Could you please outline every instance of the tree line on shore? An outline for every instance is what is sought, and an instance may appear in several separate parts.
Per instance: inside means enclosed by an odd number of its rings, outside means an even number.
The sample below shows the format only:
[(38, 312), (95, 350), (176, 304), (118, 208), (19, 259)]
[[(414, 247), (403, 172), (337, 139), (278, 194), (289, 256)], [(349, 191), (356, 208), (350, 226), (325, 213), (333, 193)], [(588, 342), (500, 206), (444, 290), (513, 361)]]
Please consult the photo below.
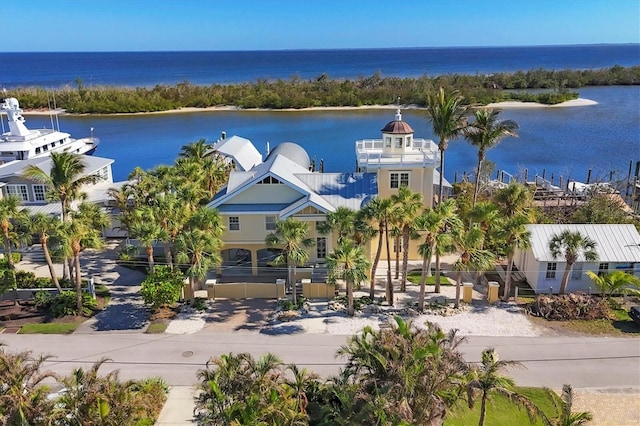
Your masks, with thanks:
[[(441, 87), (449, 91), (458, 90), (470, 104), (485, 105), (492, 102), (511, 101), (537, 102), (545, 104), (555, 104), (578, 98), (578, 93), (570, 89), (586, 86), (621, 85), (640, 85), (640, 66), (624, 67), (616, 65), (612, 68), (584, 70), (551, 70), (539, 69), (509, 73), (479, 74), (473, 75), (451, 74), (403, 78), (383, 75), (379, 72), (367, 77), (363, 76), (353, 79), (332, 79), (325, 73), (313, 79), (305, 79), (295, 76), (287, 80), (279, 79), (275, 80), (259, 79), (254, 82), (230, 84), (195, 85), (185, 81), (172, 86), (160, 85), (147, 87), (86, 86), (81, 79), (76, 79), (75, 87), (68, 85), (53, 91), (40, 87), (22, 87), (11, 89), (10, 95), (19, 99), (24, 109), (42, 109), (51, 107), (55, 98), (55, 107), (66, 109), (68, 113), (92, 114), (131, 113), (165, 111), (189, 107), (203, 108), (221, 106), (233, 106), (246, 109), (257, 108), (281, 109), (288, 108), (332, 107), (401, 104), (423, 107), (427, 105), (428, 95)], [(540, 91), (531, 91), (526, 89), (543, 89)]]

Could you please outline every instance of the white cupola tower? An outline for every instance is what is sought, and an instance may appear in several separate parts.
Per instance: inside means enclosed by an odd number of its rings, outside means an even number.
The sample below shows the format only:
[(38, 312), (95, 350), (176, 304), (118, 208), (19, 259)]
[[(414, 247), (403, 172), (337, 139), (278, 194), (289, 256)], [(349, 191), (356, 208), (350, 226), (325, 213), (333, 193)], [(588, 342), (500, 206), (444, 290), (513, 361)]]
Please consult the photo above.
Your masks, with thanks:
[(408, 123), (402, 121), (402, 115), (400, 109), (398, 109), (395, 116), (395, 120), (388, 123), (385, 126), (382, 130), (383, 148), (383, 152), (394, 153), (403, 153), (412, 150), (414, 131)]

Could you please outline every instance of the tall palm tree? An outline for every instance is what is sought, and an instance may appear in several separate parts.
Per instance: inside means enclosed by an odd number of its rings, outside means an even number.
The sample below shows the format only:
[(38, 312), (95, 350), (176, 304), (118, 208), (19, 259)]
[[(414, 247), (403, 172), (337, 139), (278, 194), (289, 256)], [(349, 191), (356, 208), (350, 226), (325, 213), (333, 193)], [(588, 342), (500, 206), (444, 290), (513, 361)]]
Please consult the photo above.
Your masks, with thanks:
[(173, 256), (172, 247), (177, 236), (182, 229), (188, 219), (189, 213), (183, 204), (175, 194), (171, 193), (165, 194), (158, 194), (153, 205), (154, 215), (161, 230), (158, 237), (162, 242), (166, 262), (169, 267), (173, 269)]
[(329, 281), (333, 283), (339, 279), (345, 281), (348, 301), (348, 316), (354, 316), (354, 304), (353, 289), (354, 285), (358, 286), (362, 281), (366, 280), (366, 271), (370, 266), (370, 262), (365, 258), (363, 247), (354, 245), (349, 242), (342, 242), (336, 248), (327, 258), (327, 265), (329, 272)]
[(70, 203), (75, 200), (81, 197), (81, 189), (83, 185), (95, 183), (101, 179), (98, 175), (83, 175), (86, 167), (80, 155), (74, 153), (62, 152), (53, 152), (50, 154), (52, 166), (50, 171), (45, 171), (34, 165), (29, 165), (25, 170), (23, 174), (24, 177), (46, 185), (51, 195), (60, 201), (62, 209), (62, 215), (63, 221), (67, 220), (70, 209)]
[(59, 219), (53, 216), (47, 215), (43, 213), (36, 213), (31, 215), (26, 216), (22, 222), (28, 231), (32, 234), (37, 235), (43, 251), (44, 256), (48, 266), (52, 281), (60, 293), (62, 290), (57, 277), (57, 276), (48, 246), (48, 241), (51, 235), (55, 235), (59, 230), (61, 223)]
[(494, 348), (490, 348), (483, 351), (481, 363), (478, 367), (471, 369), (470, 379), (467, 386), (469, 408), (473, 408), (475, 404), (476, 395), (480, 394), (481, 399), (480, 416), (478, 425), (481, 426), (485, 425), (486, 411), (486, 407), (492, 393), (503, 395), (509, 401), (520, 407), (525, 409), (531, 422), (535, 422), (537, 416), (542, 416), (546, 421), (546, 416), (533, 402), (523, 395), (514, 390), (514, 379), (500, 374), (503, 369), (511, 367), (519, 367), (523, 366), (519, 362), (501, 360)]
[(572, 268), (581, 255), (588, 262), (593, 262), (597, 261), (598, 257), (596, 249), (596, 242), (586, 236), (584, 236), (578, 231), (565, 230), (558, 234), (554, 234), (549, 242), (549, 249), (554, 259), (563, 256), (566, 262), (566, 267), (562, 279), (559, 291), (559, 294), (565, 294)]
[[(424, 241), (418, 248), (423, 260), (422, 264), (419, 305), (420, 310), (424, 309), (426, 279), (430, 274), (430, 270), (431, 258), (435, 251), (439, 240), (446, 245), (448, 241), (442, 239), (444, 238), (448, 239), (449, 235), (445, 234), (445, 230), (450, 230), (461, 226), (461, 222), (456, 213), (456, 206), (454, 198), (444, 201), (432, 209), (425, 209), (421, 215), (417, 217), (415, 223), (416, 229), (424, 235)], [(440, 293), (440, 283), (438, 279), (436, 283), (435, 293)]]
[(373, 300), (375, 293), (375, 277), (377, 268), (381, 254), (384, 240), (386, 240), (386, 250), (388, 267), (387, 268), (386, 286), (387, 300), (392, 303), (392, 298), (389, 297), (392, 292), (390, 253), (388, 234), (388, 222), (393, 210), (393, 204), (390, 198), (374, 198), (364, 206), (363, 215), (371, 221), (377, 223), (377, 227), (378, 241), (375, 255), (371, 270), (370, 283), (370, 296)]
[(474, 121), (466, 128), (464, 133), (469, 142), (478, 149), (478, 161), (476, 171), (474, 196), (473, 197), (473, 205), (475, 206), (479, 190), (479, 186), (481, 169), (482, 164), (486, 157), (486, 151), (496, 146), (500, 141), (506, 137), (517, 137), (518, 124), (512, 120), (497, 120), (501, 110), (484, 108), (475, 111), (474, 116)]
[(454, 140), (462, 135), (467, 126), (467, 117), (470, 109), (464, 103), (464, 99), (457, 90), (447, 94), (444, 89), (440, 88), (438, 92), (429, 96), (427, 106), (427, 116), (432, 124), (433, 132), (439, 139), (438, 146), (440, 153), (440, 166), (439, 195), (438, 202), (442, 202), (444, 193), (443, 181), (444, 177), (444, 155), (450, 140)]
[(477, 224), (473, 224), (470, 228), (462, 228), (456, 231), (453, 235), (453, 244), (460, 255), (453, 265), (454, 270), (456, 270), (456, 293), (455, 308), (459, 307), (463, 272), (476, 272), (485, 271), (493, 267), (495, 263), (495, 256), (492, 252), (482, 249), (484, 238), (484, 233)]
[(398, 226), (401, 232), (402, 244), (402, 265), (401, 288), (402, 293), (406, 291), (406, 285), (408, 270), (408, 254), (410, 241), (416, 234), (414, 224), (416, 217), (423, 207), (423, 197), (421, 193), (411, 191), (408, 187), (403, 186), (399, 188), (398, 192), (390, 197), (395, 206), (393, 214), (397, 219)]
[(216, 153), (211, 149), (211, 145), (203, 137), (197, 141), (186, 144), (181, 146), (181, 150), (179, 154), (179, 158), (184, 158), (193, 159), (199, 162), (203, 161), (205, 159), (210, 158)]
[(80, 256), (83, 249), (88, 248), (99, 249), (103, 247), (104, 243), (101, 237), (101, 231), (108, 219), (105, 214), (98, 211), (99, 207), (93, 204), (84, 203), (79, 206), (78, 211), (72, 214), (72, 220), (61, 224), (60, 232), (58, 234), (62, 244), (62, 252), (70, 255), (74, 266), (75, 274), (75, 281), (78, 315), (81, 315), (83, 307)]
[(559, 398), (553, 391), (549, 390), (549, 392), (552, 396), (552, 400), (558, 415), (553, 421), (553, 426), (577, 426), (585, 424), (592, 420), (594, 416), (589, 412), (573, 412), (572, 409), (574, 396), (572, 386), (567, 384), (565, 384), (562, 389), (562, 393)]
[(14, 230), (14, 222), (22, 216), (20, 205), (20, 199), (15, 196), (0, 197), (0, 228), (2, 232), (4, 248), (8, 266), (11, 270), (15, 269), (12, 253), (12, 249), (17, 240), (17, 236)]
[(516, 250), (521, 249), (527, 249), (531, 247), (531, 234), (526, 227), (529, 221), (526, 216), (520, 215), (509, 217), (504, 221), (499, 233), (499, 238), (500, 244), (504, 247), (507, 261), (507, 267), (504, 285), (504, 290), (502, 299), (509, 302), (511, 287), (511, 274), (513, 266), (513, 260)]
[(282, 247), (282, 251), (274, 260), (275, 265), (286, 265), (288, 270), (287, 284), (293, 289), (292, 293), (293, 303), (297, 304), (297, 291), (295, 281), (296, 266), (302, 265), (308, 260), (309, 256), (307, 248), (312, 247), (314, 243), (313, 239), (307, 237), (309, 230), (309, 226), (307, 222), (303, 222), (291, 217), (281, 221), (277, 221), (275, 231), (267, 235), (265, 239), (266, 245), (270, 247)]

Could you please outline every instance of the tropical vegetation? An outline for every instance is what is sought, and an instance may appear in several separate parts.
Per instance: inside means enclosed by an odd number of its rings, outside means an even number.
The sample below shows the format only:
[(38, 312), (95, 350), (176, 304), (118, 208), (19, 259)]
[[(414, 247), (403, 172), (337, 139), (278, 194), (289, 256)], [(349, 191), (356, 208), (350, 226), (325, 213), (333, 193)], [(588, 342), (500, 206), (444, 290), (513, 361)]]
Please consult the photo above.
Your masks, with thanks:
[[(549, 70), (539, 69), (502, 73), (469, 75), (449, 74), (411, 78), (386, 77), (379, 73), (354, 79), (332, 79), (326, 73), (307, 80), (296, 77), (286, 80), (274, 80), (260, 79), (250, 83), (202, 86), (194, 85), (186, 81), (173, 86), (137, 87), (85, 86), (80, 79), (76, 80), (76, 87), (67, 86), (55, 91), (56, 106), (74, 113), (130, 113), (168, 110), (189, 107), (237, 106), (244, 108), (301, 108), (330, 106), (386, 105), (394, 102), (400, 97), (404, 103), (425, 106), (425, 94), (443, 87), (448, 91), (459, 90), (471, 105), (513, 100), (553, 104), (577, 98), (578, 92), (567, 90), (587, 86), (610, 85), (640, 85), (640, 66), (624, 67), (618, 65), (609, 68), (588, 70)], [(11, 89), (10, 95), (19, 99), (23, 108), (32, 109), (48, 108), (51, 92), (49, 88), (29, 87)], [(548, 89), (540, 92), (527, 91), (525, 89)]]

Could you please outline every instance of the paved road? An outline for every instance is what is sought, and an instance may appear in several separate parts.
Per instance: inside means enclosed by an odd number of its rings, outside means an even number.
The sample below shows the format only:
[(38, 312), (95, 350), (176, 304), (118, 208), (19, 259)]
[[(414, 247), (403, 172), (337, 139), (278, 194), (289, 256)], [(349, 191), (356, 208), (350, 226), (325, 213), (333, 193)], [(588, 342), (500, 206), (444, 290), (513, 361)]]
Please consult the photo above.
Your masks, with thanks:
[[(249, 352), (256, 356), (269, 351), (278, 355), (286, 362), (293, 362), (306, 367), (322, 375), (336, 374), (343, 362), (335, 357), (336, 350), (346, 342), (347, 337), (322, 334), (307, 334), (272, 336), (251, 332), (235, 332), (231, 333), (203, 332), (187, 335), (121, 333), (96, 333), (89, 335), (0, 335), (0, 340), (14, 350), (32, 349), (36, 353), (47, 353), (57, 356), (46, 365), (56, 372), (64, 374), (79, 366), (87, 366), (104, 356), (112, 359), (108, 367), (120, 369), (122, 378), (139, 378), (162, 375), (172, 386), (195, 385), (197, 370), (203, 368), (211, 356), (232, 352)], [(520, 386), (545, 386), (558, 389), (566, 382), (577, 388), (608, 388), (640, 390), (640, 340), (631, 338), (606, 338), (553, 336), (531, 338), (497, 337), (472, 337), (461, 347), (468, 362), (478, 362), (483, 348), (495, 347), (503, 359), (522, 361), (526, 369), (515, 369), (509, 373)]]

